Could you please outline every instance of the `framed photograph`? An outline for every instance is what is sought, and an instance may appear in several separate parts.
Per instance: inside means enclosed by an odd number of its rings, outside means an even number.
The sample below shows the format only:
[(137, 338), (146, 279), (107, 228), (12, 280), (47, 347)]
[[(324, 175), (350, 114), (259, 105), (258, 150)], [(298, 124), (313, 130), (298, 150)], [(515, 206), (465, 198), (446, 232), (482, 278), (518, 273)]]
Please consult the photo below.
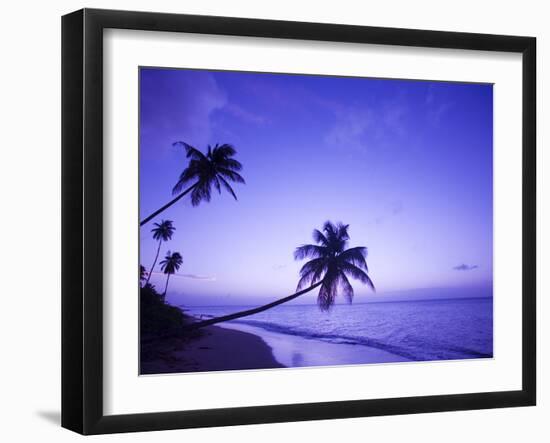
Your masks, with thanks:
[(62, 343), (62, 426), (83, 434), (93, 434), (536, 405), (536, 278), (535, 38), (232, 18), (84, 9), (62, 17), (63, 246)]

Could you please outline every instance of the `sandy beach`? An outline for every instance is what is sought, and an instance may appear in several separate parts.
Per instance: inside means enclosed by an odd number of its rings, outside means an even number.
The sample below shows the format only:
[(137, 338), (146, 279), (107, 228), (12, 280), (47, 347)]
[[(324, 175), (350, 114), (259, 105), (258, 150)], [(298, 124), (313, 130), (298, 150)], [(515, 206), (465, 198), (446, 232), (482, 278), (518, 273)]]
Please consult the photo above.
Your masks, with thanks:
[(188, 339), (179, 338), (159, 339), (142, 345), (141, 374), (153, 374), (254, 369), (279, 368), (285, 367), (274, 358), (272, 350), (259, 336), (250, 333), (213, 326), (203, 328), (198, 336)]
[(283, 334), (279, 334), (244, 325), (228, 323), (224, 327), (212, 326), (205, 328), (193, 338), (165, 338), (147, 342), (142, 348), (141, 374), (156, 374), (259, 369), (294, 367), (330, 366), (344, 364), (365, 364), (398, 362), (409, 361), (402, 357), (372, 347), (329, 343), (318, 340), (307, 339)]

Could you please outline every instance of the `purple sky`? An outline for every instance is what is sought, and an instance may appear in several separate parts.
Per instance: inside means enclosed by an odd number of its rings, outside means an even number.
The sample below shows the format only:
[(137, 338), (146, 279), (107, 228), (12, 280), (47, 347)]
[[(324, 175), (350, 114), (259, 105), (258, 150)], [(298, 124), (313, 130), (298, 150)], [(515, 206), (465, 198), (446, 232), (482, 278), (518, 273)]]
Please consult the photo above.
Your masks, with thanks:
[[(172, 198), (171, 189), (187, 163), (183, 149), (171, 145), (180, 139), (204, 151), (207, 144), (230, 143), (235, 146), (247, 185), (233, 185), (240, 201), (236, 202), (228, 193), (213, 194), (212, 201), (193, 208), (186, 197), (155, 220), (171, 219), (177, 229), (172, 241), (162, 246), (161, 256), (169, 249), (181, 252), (184, 262), (178, 276), (171, 278), (168, 299), (197, 304), (259, 303), (294, 292), (301, 263), (293, 260), (294, 247), (311, 241), (311, 231), (329, 220), (350, 223), (350, 246), (368, 246), (370, 275), (380, 293), (423, 288), (465, 288), (492, 286), (492, 85), (433, 82), (141, 68), (140, 73), (140, 207), (142, 219)], [(141, 228), (141, 262), (149, 269), (156, 250), (150, 223)], [(367, 287), (353, 281), (357, 302), (368, 301), (371, 293)], [(153, 275), (152, 282), (162, 289), (165, 276)]]

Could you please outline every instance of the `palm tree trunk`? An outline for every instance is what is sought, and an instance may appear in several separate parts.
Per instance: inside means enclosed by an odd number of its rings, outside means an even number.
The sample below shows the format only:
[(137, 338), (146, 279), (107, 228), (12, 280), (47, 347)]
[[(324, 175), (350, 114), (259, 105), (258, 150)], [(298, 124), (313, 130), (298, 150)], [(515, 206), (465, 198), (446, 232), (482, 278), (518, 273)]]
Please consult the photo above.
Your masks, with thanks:
[(148, 275), (146, 282), (144, 286), (147, 286), (148, 283), (152, 274), (158, 258), (162, 241), (163, 240), (159, 239), (159, 243), (155, 259)]
[(168, 284), (169, 280), (171, 274), (167, 274), (167, 278), (164, 292), (162, 296), (162, 300), (164, 303), (166, 295), (167, 291)]
[(142, 226), (158, 215), (165, 210), (182, 198), (192, 190), (199, 184), (197, 183), (196, 183), (190, 187), (183, 192), (175, 198), (150, 215), (140, 222), (140, 226)]
[(207, 320), (190, 324), (190, 325), (184, 327), (184, 330), (193, 330), (218, 323), (237, 319), (243, 317), (248, 316), (262, 312), (292, 300), (312, 290), (321, 285), (323, 281), (321, 281), (307, 288), (289, 296), (280, 299), (268, 304), (255, 308), (239, 312), (232, 314), (214, 318)]

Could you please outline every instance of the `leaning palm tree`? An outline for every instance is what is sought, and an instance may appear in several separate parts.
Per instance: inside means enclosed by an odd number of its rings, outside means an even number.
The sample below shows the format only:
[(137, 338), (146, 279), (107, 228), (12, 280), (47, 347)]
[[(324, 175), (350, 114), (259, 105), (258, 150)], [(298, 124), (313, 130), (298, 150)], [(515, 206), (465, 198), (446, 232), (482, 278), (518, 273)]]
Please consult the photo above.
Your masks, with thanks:
[(206, 154), (186, 143), (180, 141), (173, 144), (175, 146), (183, 146), (190, 160), (187, 168), (183, 170), (172, 192), (176, 197), (141, 221), (139, 226), (142, 226), (178, 201), (191, 191), (191, 205), (196, 206), (202, 201), (210, 202), (212, 185), (221, 194), (222, 187), (237, 200), (237, 197), (229, 182), (245, 183), (244, 178), (238, 173), (242, 168), (241, 163), (233, 158), (236, 153), (234, 147), (229, 144), (216, 145), (212, 148), (209, 144)]
[(158, 258), (162, 242), (170, 240), (176, 228), (173, 226), (173, 222), (170, 220), (162, 220), (161, 223), (154, 223), (155, 227), (151, 231), (153, 234), (153, 238), (158, 241), (158, 246), (155, 258), (149, 272), (144, 287), (148, 284), (152, 274)]
[(374, 285), (368, 274), (368, 267), (366, 262), (367, 248), (363, 247), (355, 247), (346, 249), (349, 238), (348, 231), (349, 225), (335, 224), (328, 221), (324, 225), (322, 231), (315, 229), (312, 234), (316, 244), (305, 244), (295, 249), (294, 256), (296, 260), (312, 258), (302, 266), (296, 293), (259, 307), (191, 324), (185, 329), (194, 329), (259, 313), (292, 300), (314, 289), (319, 287), (317, 302), (321, 310), (326, 311), (333, 305), (340, 290), (347, 301), (351, 303), (355, 292), (349, 281), (348, 276), (368, 285), (375, 292)]
[(166, 283), (164, 292), (162, 296), (162, 301), (164, 302), (166, 296), (168, 284), (170, 276), (176, 272), (179, 269), (183, 262), (181, 254), (178, 252), (170, 253), (172, 252), (168, 251), (164, 259), (160, 262), (162, 271), (167, 275)]

